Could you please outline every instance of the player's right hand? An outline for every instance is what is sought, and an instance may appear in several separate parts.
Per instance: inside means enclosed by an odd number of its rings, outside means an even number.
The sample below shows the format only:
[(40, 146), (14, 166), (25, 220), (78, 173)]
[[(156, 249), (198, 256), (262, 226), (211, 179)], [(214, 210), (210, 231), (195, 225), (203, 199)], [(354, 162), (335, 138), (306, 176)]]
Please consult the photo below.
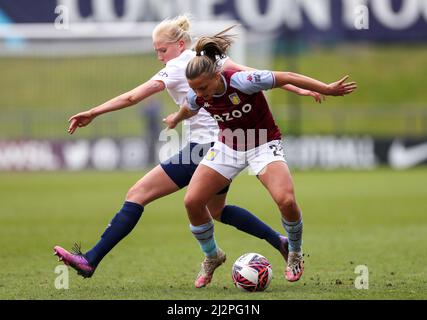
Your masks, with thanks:
[(68, 133), (73, 134), (79, 126), (80, 127), (84, 127), (86, 126), (95, 118), (93, 114), (89, 111), (85, 111), (77, 114), (71, 117), (68, 121), (70, 124), (68, 129)]
[(163, 123), (165, 123), (167, 127), (167, 129), (174, 129), (178, 124), (175, 120), (175, 118), (178, 113), (176, 112), (169, 115), (165, 118), (163, 119)]

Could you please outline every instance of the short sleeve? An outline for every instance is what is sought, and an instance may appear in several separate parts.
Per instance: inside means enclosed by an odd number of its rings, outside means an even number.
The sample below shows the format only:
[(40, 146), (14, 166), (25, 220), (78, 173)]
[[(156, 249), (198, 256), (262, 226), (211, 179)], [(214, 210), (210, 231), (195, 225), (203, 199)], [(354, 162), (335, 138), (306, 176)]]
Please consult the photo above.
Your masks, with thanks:
[(150, 79), (153, 80), (161, 81), (165, 84), (166, 88), (171, 89), (175, 88), (178, 84), (182, 82), (183, 80), (186, 81), (179, 69), (175, 67), (166, 66), (166, 67), (161, 70), (155, 75)]
[(190, 110), (194, 111), (198, 111), (202, 107), (198, 105), (196, 101), (197, 97), (197, 96), (195, 93), (192, 89), (190, 89), (187, 96), (188, 105), (190, 109)]
[(263, 71), (256, 70), (254, 71), (247, 71), (237, 72), (232, 75), (231, 80), (231, 87), (239, 90), (244, 93), (249, 94), (253, 94), (264, 90), (268, 90), (274, 88), (275, 84), (275, 78), (273, 72), (265, 70)]

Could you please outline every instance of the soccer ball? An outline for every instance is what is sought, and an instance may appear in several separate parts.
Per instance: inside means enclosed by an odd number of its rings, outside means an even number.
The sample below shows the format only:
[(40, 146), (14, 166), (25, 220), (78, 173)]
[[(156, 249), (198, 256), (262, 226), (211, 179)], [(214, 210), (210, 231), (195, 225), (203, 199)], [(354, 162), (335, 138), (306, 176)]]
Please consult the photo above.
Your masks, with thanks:
[(232, 270), (232, 278), (234, 285), (238, 288), (243, 291), (255, 292), (256, 291), (264, 291), (269, 285), (271, 281), (273, 275), (272, 268), (268, 260), (264, 256), (257, 253), (246, 253), (238, 258), (233, 265)]

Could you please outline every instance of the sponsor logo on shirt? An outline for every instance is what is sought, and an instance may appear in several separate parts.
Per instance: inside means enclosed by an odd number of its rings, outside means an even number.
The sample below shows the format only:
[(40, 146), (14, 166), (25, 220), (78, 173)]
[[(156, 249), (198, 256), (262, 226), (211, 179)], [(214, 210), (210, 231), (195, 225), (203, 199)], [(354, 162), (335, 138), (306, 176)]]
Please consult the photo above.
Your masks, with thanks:
[(222, 115), (217, 114), (213, 115), (213, 118), (218, 122), (225, 122), (232, 121), (236, 119), (242, 118), (244, 115), (245, 114), (250, 113), (252, 109), (252, 105), (251, 104), (247, 104), (243, 106), (241, 110), (233, 110), (232, 112), (226, 113), (220, 114)]
[(157, 74), (161, 77), (163, 77), (167, 78), (168, 76), (167, 72), (163, 71), (162, 71)]
[(210, 108), (212, 105), (207, 102), (205, 102), (203, 106), (203, 108)]

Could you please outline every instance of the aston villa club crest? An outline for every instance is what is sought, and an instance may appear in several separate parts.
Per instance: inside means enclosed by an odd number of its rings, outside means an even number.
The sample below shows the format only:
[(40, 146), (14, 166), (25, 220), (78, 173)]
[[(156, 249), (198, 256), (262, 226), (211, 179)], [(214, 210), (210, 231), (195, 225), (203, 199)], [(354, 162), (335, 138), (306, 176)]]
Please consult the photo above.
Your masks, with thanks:
[(229, 98), (233, 105), (238, 105), (242, 102), (241, 101), (237, 93), (234, 93), (230, 95), (229, 94)]

